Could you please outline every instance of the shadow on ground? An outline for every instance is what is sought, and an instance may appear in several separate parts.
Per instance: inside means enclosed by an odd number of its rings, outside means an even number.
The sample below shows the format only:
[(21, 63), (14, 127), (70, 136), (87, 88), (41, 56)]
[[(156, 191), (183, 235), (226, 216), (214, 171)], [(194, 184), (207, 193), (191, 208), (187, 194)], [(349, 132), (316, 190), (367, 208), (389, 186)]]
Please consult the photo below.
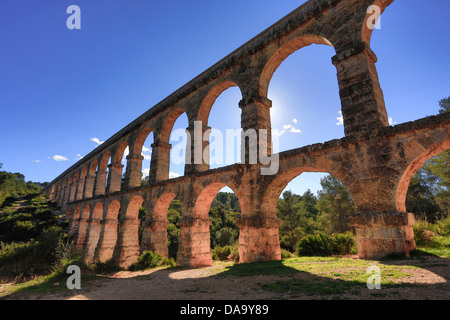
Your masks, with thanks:
[[(355, 270), (350, 269), (349, 272), (359, 272), (359, 275), (350, 280), (340, 277), (339, 267), (331, 272), (310, 272), (297, 270), (284, 261), (277, 261), (243, 264), (219, 263), (207, 268), (192, 269), (168, 268), (129, 273), (123, 272), (99, 278), (84, 274), (80, 291), (64, 289), (64, 279), (51, 279), (45, 286), (52, 290), (45, 291), (42, 284), (3, 298), (6, 299), (40, 299), (44, 300), (61, 299), (126, 300), (255, 300), (264, 299), (271, 300), (316, 299), (363, 300), (432, 299), (450, 299), (450, 259), (431, 255), (419, 254), (412, 258), (381, 260), (374, 263), (383, 266), (397, 266), (405, 272), (412, 272), (414, 278), (407, 277), (399, 281), (383, 283), (380, 290), (368, 290), (366, 282), (368, 276), (363, 269)], [(59, 288), (51, 288), (56, 280), (60, 282)], [(355, 259), (361, 264), (374, 262), (370, 261)], [(319, 264), (327, 262), (315, 262)]]

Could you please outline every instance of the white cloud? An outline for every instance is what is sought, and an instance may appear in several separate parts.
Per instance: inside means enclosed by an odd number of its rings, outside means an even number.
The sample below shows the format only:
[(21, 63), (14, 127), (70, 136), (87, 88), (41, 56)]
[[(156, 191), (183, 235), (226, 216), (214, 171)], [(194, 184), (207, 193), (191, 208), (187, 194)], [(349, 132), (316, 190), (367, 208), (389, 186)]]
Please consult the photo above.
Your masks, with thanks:
[(293, 124), (294, 122), (295, 124), (299, 122), (298, 121), (295, 117), (293, 120)]
[(126, 162), (127, 160), (126, 158), (129, 154), (129, 148), (128, 145), (124, 151), (123, 158), (122, 157), (122, 162)]
[(41, 163), (43, 161), (39, 160), (33, 160), (33, 162), (37, 163)]
[(106, 141), (100, 141), (98, 138), (94, 137), (89, 140), (92, 141), (98, 144), (99, 145), (100, 145)]
[(389, 125), (392, 125), (390, 126), (397, 124), (397, 122), (393, 121), (393, 118), (391, 117), (387, 120), (389, 121)]
[(56, 161), (67, 161), (70, 160), (66, 157), (59, 155), (54, 155), (52, 158)]
[(338, 125), (343, 125), (344, 123), (342, 112), (343, 111), (338, 111), (338, 113), (340, 116), (336, 118), (338, 121), (336, 124), (336, 125), (340, 126)]
[(151, 160), (151, 156), (149, 155), (142, 154), (142, 155), (144, 158), (144, 160)]
[(282, 136), (285, 132), (286, 134), (286, 130), (281, 130), (281, 131), (277, 129), (273, 129), (272, 131), (272, 135), (278, 136)]
[(151, 152), (151, 149), (147, 148), (144, 146), (142, 146), (142, 153), (147, 152)]
[(148, 176), (149, 176), (149, 172), (150, 168), (144, 168), (146, 169), (142, 169), (142, 174), (143, 174), (142, 178), (144, 178)]
[(279, 132), (286, 132), (286, 130), (289, 130), (289, 132), (296, 133), (301, 133), (301, 130), (297, 128), (296, 127), (289, 124), (283, 126), (283, 130)]
[(80, 155), (82, 154), (76, 154), (76, 156), (75, 160), (80, 160), (84, 157)]
[(177, 173), (170, 171), (169, 174), (169, 179), (180, 177), (181, 175)]

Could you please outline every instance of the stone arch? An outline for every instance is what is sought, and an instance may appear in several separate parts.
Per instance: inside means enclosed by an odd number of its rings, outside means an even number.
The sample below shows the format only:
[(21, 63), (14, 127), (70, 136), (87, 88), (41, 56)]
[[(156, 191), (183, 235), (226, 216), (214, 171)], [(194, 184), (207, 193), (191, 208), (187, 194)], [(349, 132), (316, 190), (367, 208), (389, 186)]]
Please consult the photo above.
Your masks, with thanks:
[(234, 189), (225, 183), (221, 182), (216, 182), (211, 184), (204, 188), (198, 197), (195, 203), (194, 210), (194, 218), (203, 219), (208, 219), (208, 215), (212, 202), (220, 190), (225, 187), (229, 187), (234, 193), (238, 198), (239, 202), (239, 197)]
[(186, 111), (180, 108), (174, 108), (164, 120), (164, 123), (161, 130), (159, 137), (161, 142), (169, 143), (170, 135), (172, 131), (174, 125), (177, 119)]
[(95, 174), (98, 168), (98, 159), (96, 158), (94, 158), (90, 164), (89, 166), (88, 164), (89, 169), (88, 170), (88, 174), (92, 176), (95, 176)]
[(260, 75), (259, 82), (259, 95), (263, 97), (267, 97), (268, 90), (271, 79), (276, 70), (281, 64), (288, 56), (304, 47), (314, 44), (319, 44), (328, 45), (333, 47), (332, 43), (328, 40), (323, 37), (315, 35), (304, 35), (295, 38), (285, 43), (272, 54), (268, 61), (265, 65)]
[(211, 88), (203, 100), (198, 111), (197, 120), (202, 122), (205, 127), (208, 123), (208, 119), (212, 108), (216, 100), (223, 92), (232, 87), (240, 87), (233, 81), (227, 80), (217, 84)]
[(108, 150), (102, 154), (102, 155), (100, 159), (99, 168), (99, 170), (105, 171), (107, 169), (108, 163), (111, 157), (111, 152)]
[(169, 207), (171, 202), (176, 198), (176, 194), (170, 191), (166, 192), (158, 198), (153, 211), (152, 220), (161, 221), (167, 221), (167, 211)]
[(124, 153), (127, 147), (129, 146), (128, 141), (125, 140), (121, 142), (120, 143), (117, 147), (117, 148), (114, 154), (114, 159), (112, 162), (112, 164), (119, 165), (122, 163), (122, 158), (123, 160)]
[[(373, 28), (369, 28), (368, 25), (374, 25), (375, 20), (374, 19), (379, 16), (377, 15), (379, 14), (381, 15), (384, 11), (394, 0), (374, 0), (372, 4), (372, 5), (377, 7), (380, 9), (374, 9), (367, 12), (364, 21), (363, 26), (362, 24), (361, 37), (362, 41), (365, 42), (370, 48), (370, 43), (371, 37), (373, 30)], [(373, 21), (370, 23), (369, 19)]]
[[(265, 218), (276, 218), (276, 212), (277, 202), (281, 194), (288, 184), (294, 179), (302, 174), (307, 172), (328, 173), (336, 177), (345, 187), (345, 183), (341, 177), (332, 172), (320, 168), (308, 167), (295, 167), (287, 170), (277, 175), (269, 184), (264, 186), (264, 192), (263, 199), (261, 207), (261, 211)], [(346, 186), (350, 193), (352, 193), (347, 186)]]
[(450, 138), (448, 138), (442, 142), (436, 144), (430, 148), (425, 150), (414, 158), (409, 164), (406, 169), (403, 173), (400, 180), (398, 184), (396, 198), (396, 208), (398, 212), (406, 212), (406, 197), (411, 178), (412, 178), (419, 169), (423, 166), (426, 161), (443, 152), (450, 149)]
[(168, 213), (169, 207), (172, 201), (177, 198), (176, 194), (171, 191), (167, 191), (160, 196), (155, 203), (151, 215), (146, 216), (142, 237), (142, 244), (143, 248), (153, 251), (164, 257), (169, 257), (168, 236)]
[(149, 126), (144, 126), (146, 127), (142, 128), (137, 137), (134, 143), (133, 154), (138, 155), (139, 155), (142, 153), (143, 147), (145, 142), (148, 137), (153, 131)]

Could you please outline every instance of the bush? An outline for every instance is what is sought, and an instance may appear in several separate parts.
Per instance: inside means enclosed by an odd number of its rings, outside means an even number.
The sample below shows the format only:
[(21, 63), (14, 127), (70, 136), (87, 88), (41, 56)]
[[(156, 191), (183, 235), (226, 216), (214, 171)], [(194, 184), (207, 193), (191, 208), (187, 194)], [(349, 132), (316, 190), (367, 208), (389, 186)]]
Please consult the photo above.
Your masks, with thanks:
[(97, 274), (102, 274), (119, 271), (120, 269), (117, 265), (115, 261), (112, 259), (109, 260), (105, 262), (102, 262), (96, 261), (94, 267), (94, 272)]
[(217, 246), (212, 249), (211, 252), (213, 260), (227, 261), (228, 260), (238, 261), (239, 260), (239, 256), (238, 243), (236, 242), (235, 244), (226, 246)]
[(309, 235), (300, 240), (297, 245), (297, 252), (299, 256), (327, 256), (336, 254), (337, 255), (349, 254), (354, 253), (356, 242), (354, 236), (350, 232), (342, 234), (338, 234), (331, 236), (321, 233)]
[(438, 221), (435, 223), (430, 223), (425, 220), (416, 220), (416, 222), (413, 226), (414, 234), (415, 241), (417, 246), (432, 247), (437, 247), (441, 246), (439, 238), (444, 237), (450, 235), (450, 216), (443, 220)]
[(283, 259), (287, 259), (292, 258), (293, 254), (289, 251), (285, 249), (281, 249), (281, 258)]
[(230, 257), (231, 251), (231, 246), (216, 246), (215, 248), (211, 250), (211, 252), (213, 260), (217, 260), (224, 261), (228, 260), (229, 255)]
[(343, 255), (348, 254), (356, 253), (356, 241), (354, 235), (350, 232), (345, 232), (347, 233), (339, 234), (335, 234), (334, 237), (334, 247), (333, 251), (337, 254)]
[(163, 265), (174, 266), (176, 262), (172, 259), (164, 258), (157, 254), (157, 253), (150, 251), (144, 251), (142, 255), (139, 256), (136, 263), (129, 267), (129, 270), (133, 271), (137, 270), (141, 270), (158, 267)]

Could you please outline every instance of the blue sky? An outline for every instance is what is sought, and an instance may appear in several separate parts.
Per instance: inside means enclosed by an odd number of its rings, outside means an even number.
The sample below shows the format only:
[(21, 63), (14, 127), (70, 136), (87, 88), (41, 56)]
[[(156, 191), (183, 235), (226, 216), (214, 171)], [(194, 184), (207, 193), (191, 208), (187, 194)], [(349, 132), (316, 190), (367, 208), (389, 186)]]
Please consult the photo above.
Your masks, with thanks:
[[(219, 60), (305, 2), (289, 0), (272, 1), (264, 0), (227, 1), (183, 0), (158, 1), (154, 0), (99, 0), (43, 1), (18, 0), (0, 2), (0, 110), (2, 117), (0, 129), (0, 161), (3, 170), (23, 173), (27, 180), (43, 182), (52, 180), (79, 159), (143, 113)], [(371, 46), (378, 58), (377, 68), (388, 114), (394, 124), (413, 120), (437, 113), (439, 100), (450, 95), (450, 29), (448, 23), (449, 2), (444, 0), (404, 1), (396, 0), (381, 17), (381, 28), (373, 32)], [(335, 67), (330, 63), (335, 50), (329, 46), (314, 45), (298, 51), (287, 58), (275, 73), (270, 84), (268, 96), (272, 101), (272, 127), (280, 131), (280, 151), (286, 150), (345, 136), (343, 126), (338, 123), (340, 104)], [(223, 130), (240, 128), (240, 110), (237, 104), (241, 98), (239, 88), (230, 88), (221, 95), (213, 106), (209, 121), (209, 126)], [(314, 192), (319, 188), (320, 174), (305, 174), (293, 180), (287, 187), (299, 194), (309, 188)], [(81, 10), (81, 30), (70, 30), (66, 28), (67, 6), (77, 4)], [(174, 129), (186, 129), (187, 119), (184, 114), (177, 120)], [(172, 177), (183, 173), (183, 165), (171, 164)], [(149, 151), (145, 151), (144, 170), (150, 168)], [(144, 146), (150, 149), (151, 137)]]

